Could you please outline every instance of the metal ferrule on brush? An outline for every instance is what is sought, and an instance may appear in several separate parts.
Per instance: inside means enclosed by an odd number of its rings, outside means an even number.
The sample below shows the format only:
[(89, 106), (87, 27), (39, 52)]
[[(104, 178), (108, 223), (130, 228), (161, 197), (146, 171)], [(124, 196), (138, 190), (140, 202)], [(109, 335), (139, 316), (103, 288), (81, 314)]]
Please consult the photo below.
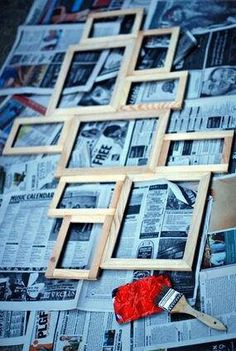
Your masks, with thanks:
[(183, 295), (183, 294), (176, 291), (175, 290), (168, 287), (163, 287), (163, 288), (161, 292), (157, 297), (155, 302), (157, 306), (169, 312), (171, 312), (174, 307)]

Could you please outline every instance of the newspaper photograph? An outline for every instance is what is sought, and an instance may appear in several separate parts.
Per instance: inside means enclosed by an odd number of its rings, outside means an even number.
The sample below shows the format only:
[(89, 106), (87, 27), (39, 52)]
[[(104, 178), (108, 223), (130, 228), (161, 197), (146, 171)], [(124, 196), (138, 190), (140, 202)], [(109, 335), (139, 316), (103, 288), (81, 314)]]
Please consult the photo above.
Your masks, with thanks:
[(111, 101), (112, 95), (116, 81), (116, 78), (112, 78), (110, 79), (104, 80), (100, 82), (95, 82), (92, 88), (89, 92), (82, 93), (66, 94), (62, 94), (57, 107), (62, 108), (74, 107), (79, 106), (90, 106), (109, 105)]
[(33, 160), (20, 163), (14, 163), (8, 167), (4, 167), (5, 173), (4, 187), (3, 191), (5, 195), (10, 192), (23, 191), (31, 191), (56, 188), (58, 181), (54, 177), (56, 166), (59, 159), (59, 155), (52, 155), (42, 158)]
[(221, 26), (229, 26), (236, 23), (236, 3), (229, 1), (204, 1), (204, 5), (201, 0), (194, 0), (188, 3), (184, 0), (177, 0), (179, 1), (171, 0), (163, 1), (158, 0), (151, 3), (147, 17), (144, 25), (145, 29), (150, 29), (164, 27), (180, 26), (185, 30), (192, 30), (193, 32), (205, 29), (209, 29)]
[(21, 95), (14, 95), (6, 97), (0, 105), (0, 112), (1, 116), (0, 123), (0, 130), (4, 131), (7, 134), (9, 134), (12, 124), (15, 118), (20, 116), (25, 117), (44, 115), (46, 111), (45, 104), (44, 106), (40, 103), (32, 100), (32, 97)]
[(92, 51), (88, 51), (76, 52), (73, 57), (70, 68), (67, 75), (63, 91), (64, 94), (72, 94), (78, 92), (89, 92), (91, 89), (98, 74), (102, 68), (109, 52), (109, 50), (96, 50)]
[(69, 45), (78, 44), (82, 35), (83, 28), (83, 24), (71, 24), (73, 25), (25, 26), (20, 26), (18, 30), (16, 41), (7, 59), (0, 72), (0, 95), (29, 93), (42, 94), (51, 94), (58, 76), (65, 53)]
[(176, 70), (189, 70), (189, 77), (188, 88), (186, 94), (187, 98), (192, 99), (202, 97), (206, 97), (226, 95), (234, 95), (236, 92), (235, 82), (236, 72), (235, 60), (233, 59), (234, 45), (236, 34), (236, 25), (229, 27), (222, 27), (201, 33), (196, 33), (194, 36), (198, 44), (192, 52), (175, 66)]
[(175, 68), (181, 62), (197, 47), (198, 43), (194, 35), (188, 30), (187, 30), (183, 32), (180, 32), (179, 40), (178, 41), (175, 55), (173, 65)]
[(167, 53), (170, 40), (170, 35), (155, 35), (151, 36), (148, 36), (144, 37), (135, 69), (135, 70), (139, 70), (159, 68), (163, 67), (165, 63)]
[(40, 96), (38, 96), (12, 95), (14, 96), (8, 96), (4, 98), (0, 104), (0, 113), (1, 117), (0, 122), (0, 153), (1, 155), (5, 144), (15, 118), (20, 116), (25, 117), (29, 117), (43, 115), (47, 112), (45, 106), (47, 106), (49, 98), (48, 96), (42, 96), (42, 100)]
[(124, 48), (112, 48), (114, 49), (105, 50), (109, 53), (108, 54), (104, 63), (96, 78), (96, 82), (100, 82), (111, 78), (115, 78), (118, 74), (123, 56), (124, 54)]
[(73, 209), (78, 208), (108, 208), (109, 206), (113, 190), (114, 190), (114, 183), (104, 183), (82, 184), (77, 184), (77, 186), (72, 184), (67, 185), (58, 205), (58, 208), (69, 208)]
[(210, 139), (208, 140), (195, 140), (175, 141), (171, 142), (168, 157), (166, 162), (166, 166), (185, 165), (192, 165), (215, 164), (220, 164), (222, 159), (222, 155), (224, 143), (224, 139)]
[(76, 308), (81, 288), (81, 281), (69, 280), (65, 280), (47, 279), (44, 273), (34, 272), (28, 272), (24, 273), (18, 272), (6, 272), (4, 273), (0, 273), (0, 291), (1, 311), (7, 311), (12, 310), (17, 311), (21, 311), (25, 310), (29, 311), (33, 311), (41, 309), (57, 310), (72, 309)]
[(207, 240), (204, 252), (203, 262), (202, 265), (202, 269), (204, 269), (235, 264), (236, 262), (236, 228), (232, 228), (221, 232), (212, 232), (207, 234)]
[(28, 124), (22, 125), (19, 129), (16, 138), (14, 142), (14, 147), (21, 147), (40, 146), (44, 146), (51, 145), (56, 136), (60, 134), (63, 127), (63, 123), (46, 123), (46, 120), (45, 123), (32, 125)]
[(158, 123), (158, 119), (138, 119), (140, 120), (121, 121), (123, 120), (109, 121), (85, 122), (81, 124), (68, 165), (69, 168), (113, 166), (126, 166), (144, 165), (148, 163), (149, 156), (151, 151), (153, 139)]

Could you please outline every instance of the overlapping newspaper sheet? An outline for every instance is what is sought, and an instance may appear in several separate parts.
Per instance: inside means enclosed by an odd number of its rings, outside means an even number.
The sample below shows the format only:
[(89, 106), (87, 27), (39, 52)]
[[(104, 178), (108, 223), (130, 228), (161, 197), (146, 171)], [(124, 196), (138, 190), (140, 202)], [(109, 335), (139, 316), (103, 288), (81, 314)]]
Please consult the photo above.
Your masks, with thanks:
[(0, 72), (0, 95), (23, 93), (27, 93), (48, 94), (52, 93), (64, 56), (69, 45), (74, 44), (78, 44), (82, 35), (83, 28), (83, 24), (72, 24), (66, 25), (59, 25), (31, 26), (20, 26), (15, 43), (7, 59)]

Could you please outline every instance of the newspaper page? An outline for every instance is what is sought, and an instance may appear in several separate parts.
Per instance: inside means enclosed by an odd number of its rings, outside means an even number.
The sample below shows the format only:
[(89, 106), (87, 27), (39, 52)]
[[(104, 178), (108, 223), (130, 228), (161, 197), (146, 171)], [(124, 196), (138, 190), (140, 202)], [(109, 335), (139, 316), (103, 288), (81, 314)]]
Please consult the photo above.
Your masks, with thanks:
[(139, 120), (123, 121), (119, 120), (115, 121), (103, 121), (82, 123), (71, 156), (68, 166), (72, 168), (85, 167), (120, 166), (133, 166), (146, 165), (150, 154), (153, 140), (153, 137), (157, 127), (158, 121), (157, 119), (141, 119)]
[[(156, 314), (134, 322), (134, 332), (133, 337), (135, 350), (156, 350), (160, 348), (163, 349), (171, 345), (173, 348), (178, 346), (180, 342), (183, 345), (187, 344), (196, 338), (198, 334), (199, 322), (192, 324), (195, 320), (186, 318), (186, 315), (172, 315), (165, 313)], [(209, 226), (209, 221), (212, 205), (212, 198), (209, 197), (202, 235), (200, 239), (200, 243), (197, 260), (194, 264), (192, 272), (168, 272), (164, 271), (159, 273), (167, 273), (170, 277), (175, 290), (183, 293), (188, 299), (188, 302), (194, 306), (198, 304), (198, 299), (197, 297), (199, 274), (206, 238)], [(189, 298), (189, 297), (193, 296), (191, 290), (194, 291), (194, 298)], [(196, 334), (192, 334), (196, 328)]]
[[(47, 262), (51, 248), (48, 241), (54, 220), (47, 217), (48, 208), (53, 196), (54, 192), (53, 190), (45, 190), (47, 191), (24, 192), (18, 192), (9, 194), (5, 196), (1, 207), (0, 218), (1, 247), (0, 252), (1, 261), (0, 266), (2, 271), (9, 270), (31, 271), (34, 268), (41, 270), (47, 267)], [(21, 255), (23, 251), (25, 255)]]
[[(235, 107), (236, 109), (235, 96), (233, 95), (231, 96), (212, 97), (201, 99), (186, 100), (183, 109), (180, 111), (176, 111), (172, 112), (169, 123), (168, 130), (169, 133), (205, 131), (228, 130), (236, 128)], [(236, 173), (236, 143), (234, 139), (231, 155), (231, 158), (229, 168), (229, 173)]]
[(188, 70), (190, 74), (188, 82), (188, 88), (186, 94), (187, 98), (192, 98), (228, 95), (235, 95), (236, 91), (235, 84), (235, 71), (236, 73), (235, 61), (233, 58), (234, 44), (236, 33), (236, 27), (235, 25), (229, 28), (222, 27), (202, 33), (194, 34), (195, 38), (199, 45), (186, 57), (174, 67), (178, 70)]
[(34, 311), (30, 313), (29, 321), (27, 328), (27, 337), (24, 343), (23, 351), (53, 350), (54, 337), (60, 312), (58, 311), (53, 311), (41, 310), (39, 311)]
[(9, 96), (4, 99), (0, 104), (0, 113), (1, 117), (0, 122), (0, 155), (2, 151), (5, 144), (15, 118), (20, 116), (25, 117), (30, 117), (34, 116), (43, 115), (46, 113), (46, 108), (49, 98), (48, 96), (46, 100), (44, 96), (42, 101), (39, 96), (35, 96), (13, 95), (14, 96)]
[(154, 0), (124, 0), (122, 8), (137, 8), (141, 7), (145, 9), (145, 14), (147, 14), (151, 5), (153, 1)]
[(55, 220), (47, 218), (48, 207), (54, 192), (52, 189), (47, 191), (27, 192), (22, 192), (12, 193), (5, 196), (1, 209), (1, 224), (0, 228), (2, 243), (0, 252), (1, 262), (1, 271), (0, 275), (1, 289), (1, 310), (8, 310), (14, 308), (14, 310), (37, 309), (41, 306), (44, 308), (61, 308), (60, 301), (65, 301), (65, 308), (75, 308), (77, 301), (81, 283), (74, 281), (69, 281), (47, 280), (44, 275), (52, 249), (55, 244), (56, 237), (55, 230)]
[(104, 312), (96, 313), (87, 312), (76, 310), (68, 310), (63, 312), (41, 311), (31, 313), (28, 330), (31, 330), (31, 335), (26, 341), (24, 345), (24, 351), (47, 350), (52, 350), (56, 351), (67, 350), (81, 351), (90, 350), (98, 351), (102, 350), (107, 351), (114, 350), (112, 351), (130, 350), (130, 324), (120, 325), (116, 322), (114, 314)]
[(91, 51), (84, 51), (75, 53), (71, 63), (71, 65), (66, 78), (63, 93), (66, 94), (72, 94), (78, 92), (86, 92), (90, 91), (99, 72), (100, 72), (109, 53), (109, 50), (97, 50)]
[(222, 96), (220, 97), (212, 97), (201, 99), (192, 99), (185, 100), (185, 104), (182, 110), (172, 112), (168, 129), (168, 133), (188, 132), (203, 131), (212, 131), (221, 130), (236, 129), (236, 120), (235, 113), (236, 105), (235, 96)]
[(59, 155), (52, 155), (46, 157), (21, 163), (14, 163), (8, 167), (5, 168), (5, 176), (4, 187), (3, 192), (6, 194), (10, 192), (23, 191), (31, 191), (47, 189), (51, 189), (56, 187), (58, 182), (54, 177), (55, 171), (59, 157)]
[(181, 182), (175, 184), (163, 179), (142, 183), (138, 182), (134, 184), (134, 192), (131, 193), (130, 204), (136, 204), (132, 206), (131, 213), (129, 212), (125, 218), (119, 240), (119, 245), (116, 252), (114, 253), (114, 257), (121, 258), (133, 258), (131, 257), (146, 258), (175, 259), (181, 259), (183, 255), (196, 197), (197, 184), (192, 183), (181, 185)]
[(211, 1), (193, 0), (191, 3), (184, 0), (169, 0), (165, 1), (161, 0), (152, 0), (146, 20), (144, 25), (145, 29), (151, 29), (165, 27), (181, 26), (185, 30), (197, 31), (205, 29), (209, 29), (222, 26), (229, 26), (236, 23), (236, 5), (234, 1)]
[(169, 348), (165, 350), (167, 351), (192, 351), (194, 346), (194, 350), (198, 351), (202, 351), (221, 350), (234, 351), (236, 346), (236, 339), (230, 339), (228, 340), (222, 340), (218, 341), (206, 342), (201, 344), (197, 344), (186, 346), (182, 346), (173, 348)]
[(45, 274), (38, 272), (13, 272), (15, 273), (9, 272), (0, 273), (0, 292), (1, 310), (6, 311), (12, 310), (17, 311), (27, 310), (28, 311), (33, 311), (41, 309), (60, 310), (77, 308), (76, 307), (79, 296), (81, 287), (81, 281), (69, 280), (64, 280), (46, 279)]
[(45, 24), (74, 23), (81, 22), (85, 22), (89, 11), (98, 11), (113, 10), (120, 9), (123, 4), (124, 0), (98, 0), (84, 1), (72, 0), (68, 2), (61, 0), (35, 0), (26, 20), (26, 24), (31, 25), (36, 24), (40, 25)]
[[(0, 229), (2, 243), (0, 251), (1, 267), (0, 279), (1, 291), (1, 310), (8, 310), (12, 308), (16, 310), (24, 309), (33, 310), (40, 308), (62, 309), (61, 302), (63, 300), (63, 309), (71, 309), (76, 307), (82, 282), (70, 280), (66, 281), (60, 280), (49, 280), (45, 278), (44, 274), (61, 225), (61, 220), (55, 220), (47, 217), (48, 207), (55, 190), (48, 189), (43, 191), (34, 191), (11, 193), (5, 196), (1, 207), (0, 220), (1, 224)], [(98, 232), (100, 233), (99, 226), (85, 225), (74, 226), (69, 235), (69, 241), (66, 245), (61, 267), (72, 268), (85, 268), (89, 265), (94, 248), (93, 240), (99, 238)], [(75, 187), (67, 187), (59, 207), (63, 206), (69, 208), (108, 206), (114, 185), (110, 184), (104, 184), (99, 191), (97, 185), (91, 186), (83, 185)]]
[(67, 26), (63, 25), (28, 26), (20, 26), (15, 43), (7, 59), (0, 72), (0, 95), (23, 93), (51, 94), (58, 76), (65, 53), (69, 45), (78, 44), (82, 35), (83, 28), (83, 24), (72, 24)]
[(127, 100), (127, 104), (150, 103), (165, 101), (174, 101), (175, 99), (178, 83), (178, 79), (171, 79), (173, 80), (160, 81), (156, 81), (137, 83), (132, 83), (130, 91)]
[[(0, 267), (1, 271), (24, 271), (28, 272), (33, 270), (44, 271), (47, 267), (48, 261), (58, 233), (59, 228), (58, 221), (47, 216), (48, 208), (54, 194), (54, 189), (11, 193), (5, 196), (1, 207), (0, 220), (1, 225), (0, 228), (1, 245), (0, 252)], [(108, 207), (111, 196), (111, 185), (102, 187), (100, 191), (95, 184), (92, 189), (91, 186), (82, 185), (77, 187), (68, 187), (59, 204), (59, 208), (63, 207), (68, 208)], [(68, 253), (70, 260), (74, 258)]]
[[(88, 51), (83, 52), (77, 57), (82, 57), (81, 60), (88, 55), (88, 60), (94, 61), (92, 66), (93, 70), (91, 69), (90, 65), (85, 65), (84, 72), (82, 68), (75, 73), (77, 54), (75, 56), (68, 74), (68, 83), (70, 86), (66, 85), (62, 92), (62, 94), (59, 103), (59, 107), (72, 107), (79, 106), (106, 105), (110, 103), (112, 95), (124, 53), (125, 47), (121, 47), (112, 49)], [(83, 90), (88, 90), (81, 92), (80, 88), (83, 83), (85, 86)], [(95, 61), (95, 56), (99, 60), (94, 68)], [(74, 88), (70, 85), (74, 85)]]
[(229, 265), (236, 264), (236, 228), (232, 228), (223, 231), (217, 232), (211, 232), (207, 234), (207, 240), (204, 253), (204, 257), (202, 265), (202, 269), (210, 268)]
[[(185, 345), (198, 345), (212, 342), (213, 344), (218, 340), (220, 341), (236, 337), (235, 312), (235, 303), (231, 302), (235, 284), (234, 279), (236, 271), (234, 265), (231, 265), (219, 268), (207, 269), (200, 272), (200, 299), (202, 307), (198, 306), (197, 309), (219, 318), (228, 328), (228, 332), (222, 332), (209, 328), (192, 317), (186, 320), (186, 316), (178, 315), (177, 316), (165, 313), (148, 317), (143, 320), (134, 321), (134, 350), (149, 350), (165, 349), (172, 350), (185, 350), (184, 346), (186, 346), (186, 350), (191, 350)], [(203, 347), (198, 349), (202, 351), (209, 350)], [(205, 240), (203, 240), (201, 246), (204, 247)], [(208, 231), (208, 226), (206, 226), (204, 231)], [(228, 272), (223, 269), (228, 267)], [(178, 347), (181, 342), (182, 348)], [(226, 303), (226, 308), (224, 307)]]
[(57, 136), (59, 137), (62, 129), (63, 127), (63, 123), (59, 122), (60, 123), (47, 123), (45, 119), (45, 123), (36, 125), (32, 125), (26, 124), (21, 126), (19, 129), (16, 139), (14, 143), (14, 147), (22, 147), (41, 146), (45, 146), (49, 145), (54, 144), (53, 142)]
[(231, 297), (235, 296), (236, 276), (236, 264), (202, 270), (200, 273), (200, 287), (201, 303), (202, 311), (211, 315), (215, 316), (221, 320), (227, 327), (227, 334), (221, 333), (221, 335), (217, 332), (214, 331), (212, 334), (212, 340), (222, 340), (236, 337), (236, 325), (235, 321), (236, 315), (236, 300)]
[(222, 159), (222, 155), (224, 143), (224, 139), (211, 139), (209, 140), (196, 140), (174, 141), (170, 143), (170, 148), (166, 162), (166, 166), (187, 165), (220, 164)]
[(54, 350), (62, 350), (66, 345), (71, 346), (76, 345), (78, 346), (77, 350), (102, 350), (107, 351), (112, 350), (116, 351), (121, 350), (130, 350), (130, 324), (120, 325), (116, 322), (114, 313), (104, 312), (86, 312), (75, 310), (73, 311), (67, 311), (60, 313), (55, 339)]
[[(180, 257), (184, 249), (186, 231), (188, 227), (192, 211), (191, 205), (187, 205), (185, 197), (189, 200), (194, 201), (196, 195), (195, 184), (185, 184), (183, 188), (173, 183), (159, 182), (155, 181), (155, 185), (145, 184), (142, 187), (137, 185), (133, 190), (131, 198), (127, 208), (124, 224), (122, 228), (122, 238), (119, 243), (118, 257), (154, 258), (158, 256), (169, 256), (167, 258)], [(111, 295), (112, 290), (119, 286), (131, 281), (153, 274), (153, 272), (146, 270), (138, 271), (111, 271), (103, 270), (98, 281), (94, 282), (84, 281), (78, 305), (78, 309), (93, 311), (113, 311)], [(200, 260), (196, 268), (196, 274), (191, 272), (168, 272), (175, 287), (185, 294), (191, 304), (195, 302), (197, 287), (197, 278), (204, 246), (199, 252)], [(179, 223), (179, 232), (176, 231), (175, 221)], [(186, 196), (187, 186), (189, 191), (189, 197)], [(170, 208), (170, 202), (177, 208)], [(161, 249), (158, 252), (158, 245), (159, 241)], [(165, 210), (161, 208), (166, 205)], [(150, 220), (150, 226), (147, 224)], [(155, 200), (155, 207), (153, 204)]]
[(0, 311), (0, 345), (2, 346), (13, 345), (21, 345), (24, 343), (25, 339), (26, 328), (27, 320), (27, 313), (23, 311)]

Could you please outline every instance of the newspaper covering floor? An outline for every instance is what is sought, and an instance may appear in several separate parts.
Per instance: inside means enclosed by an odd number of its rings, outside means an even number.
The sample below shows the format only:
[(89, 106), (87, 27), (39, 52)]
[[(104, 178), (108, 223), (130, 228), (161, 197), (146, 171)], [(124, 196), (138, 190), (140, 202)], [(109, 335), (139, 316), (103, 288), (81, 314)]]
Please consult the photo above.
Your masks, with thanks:
[[(60, 220), (47, 218), (47, 210), (57, 185), (54, 173), (60, 155), (0, 156), (1, 170), (6, 182), (1, 182), (0, 213), (0, 351), (7, 351), (83, 351), (157, 350), (180, 351), (236, 350), (236, 227), (218, 232), (209, 232), (208, 228), (213, 199), (209, 197), (200, 238), (192, 272), (168, 272), (175, 288), (185, 294), (191, 305), (220, 319), (228, 327), (227, 332), (218, 332), (185, 315), (169, 315), (165, 312), (123, 325), (117, 323), (113, 312), (111, 292), (114, 288), (142, 277), (160, 273), (156, 271), (102, 271), (97, 282), (45, 279), (44, 273), (61, 224)], [(125, 0), (63, 1), (35, 0), (25, 23), (19, 27), (15, 43), (0, 72), (0, 150), (2, 151), (14, 120), (18, 116), (33, 116), (44, 115), (66, 51), (69, 45), (79, 43), (88, 11), (111, 10), (130, 7), (145, 7), (144, 29), (181, 25), (181, 45), (176, 49), (175, 70), (189, 70), (190, 76), (185, 102), (182, 110), (171, 113), (168, 129), (169, 133), (221, 130), (234, 130), (236, 126), (236, 70), (235, 47), (236, 23), (236, 1), (187, 1)], [(196, 183), (168, 183), (163, 180), (154, 184), (135, 184), (122, 231), (122, 239), (117, 253), (117, 257), (141, 257), (145, 253), (152, 257), (180, 257), (183, 253), (187, 231), (196, 195)], [(81, 167), (96, 166), (96, 155), (100, 145), (105, 143), (112, 149), (111, 156), (99, 167), (121, 165), (144, 165), (150, 153), (150, 144), (157, 125), (155, 120), (125, 123), (121, 120), (116, 126), (119, 130), (119, 137), (111, 139), (103, 131), (112, 125), (111, 121), (98, 124), (85, 123), (73, 151), (71, 162)], [(72, 106), (95, 83), (115, 79), (121, 58), (120, 52), (104, 52), (97, 61), (93, 55), (89, 57), (92, 73), (82, 70), (88, 80), (83, 86), (67, 89), (63, 104)], [(62, 267), (79, 268), (90, 264), (88, 252), (92, 250), (92, 243), (98, 231), (95, 225), (71, 230), (62, 263)], [(107, 185), (98, 191), (98, 187), (72, 187), (74, 206), (87, 201), (92, 208), (98, 203), (107, 207), (114, 187)], [(196, 144), (188, 156), (188, 162), (208, 163), (209, 159), (217, 162), (221, 148), (214, 139), (211, 144)], [(153, 101), (161, 91), (162, 99), (175, 92), (174, 81), (165, 92), (160, 85), (142, 84), (132, 95), (132, 103), (143, 101)], [(96, 33), (118, 34), (123, 24), (116, 19), (108, 23), (102, 21), (96, 28)], [(183, 145), (179, 145), (177, 153), (171, 156), (171, 165), (187, 162)], [(43, 138), (38, 129), (33, 127), (20, 142), (27, 143), (33, 135), (35, 140)], [(44, 133), (44, 139), (49, 145), (60, 135), (60, 128)], [(235, 142), (231, 154), (229, 174), (233, 177), (236, 169), (235, 159), (236, 147)], [(63, 200), (63, 206), (69, 206), (70, 197), (67, 192)], [(152, 208), (154, 204), (159, 216), (153, 221)], [(142, 145), (136, 141), (143, 130)], [(81, 232), (86, 232), (86, 241), (81, 240)], [(150, 224), (154, 229), (155, 235), (150, 236)], [(202, 155), (203, 148), (208, 157)], [(183, 200), (183, 190), (187, 196)]]

